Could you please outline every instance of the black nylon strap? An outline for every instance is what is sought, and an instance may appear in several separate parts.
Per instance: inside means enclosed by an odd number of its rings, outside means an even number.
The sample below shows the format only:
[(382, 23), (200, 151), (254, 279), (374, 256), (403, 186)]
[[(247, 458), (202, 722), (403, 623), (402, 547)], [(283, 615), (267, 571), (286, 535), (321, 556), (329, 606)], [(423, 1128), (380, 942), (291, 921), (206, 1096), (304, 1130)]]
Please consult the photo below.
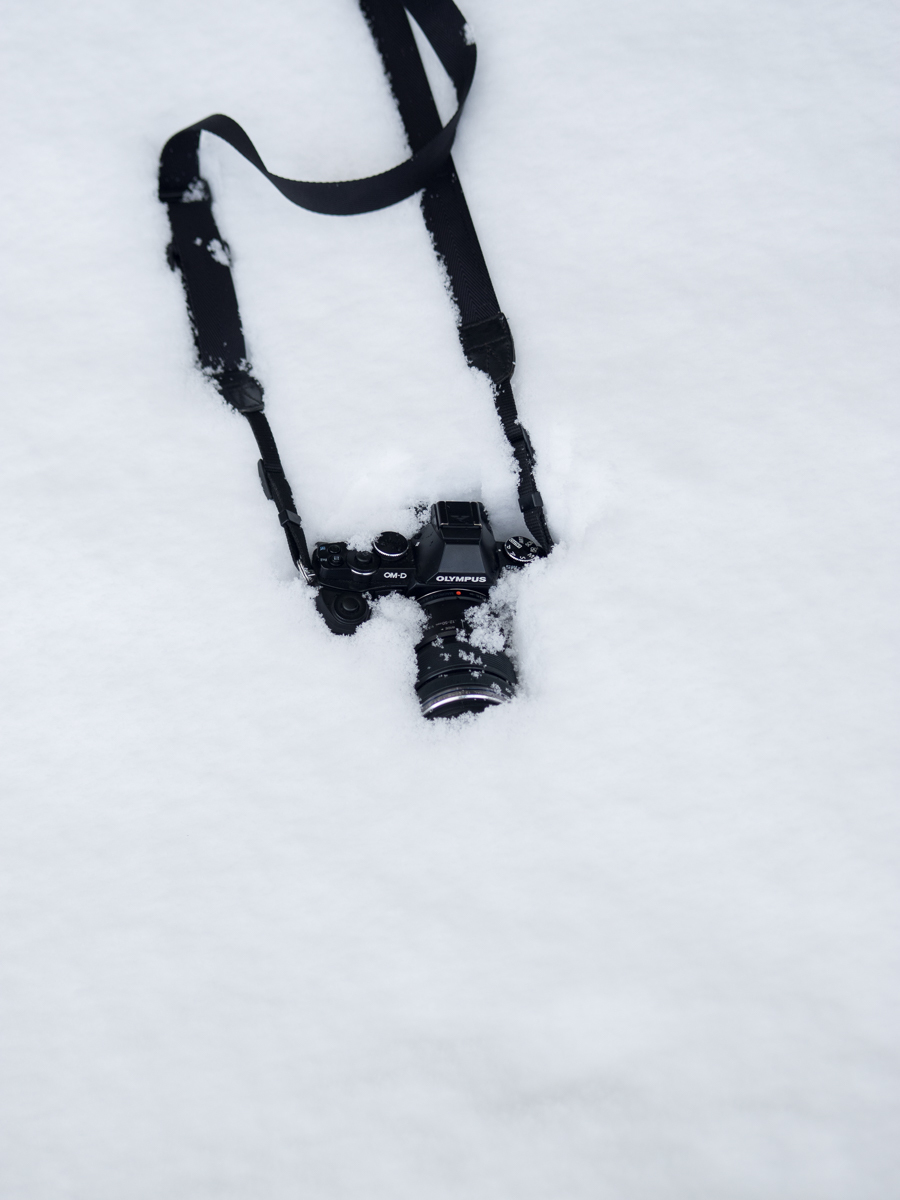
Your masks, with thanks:
[[(414, 149), (412, 156), (388, 171), (367, 178), (336, 182), (314, 182), (290, 180), (271, 173), (243, 128), (224, 114), (214, 114), (175, 134), (166, 144), (161, 154), (159, 190), (160, 199), (167, 202), (182, 199), (198, 180), (197, 159), (200, 133), (205, 130), (227, 142), (257, 168), (292, 202), (311, 211), (334, 215), (351, 215), (387, 207), (419, 191), (449, 156), (458, 125), (475, 72), (476, 48), (466, 40), (465, 20), (451, 0), (394, 0), (370, 0), (371, 11), (382, 10), (387, 14), (399, 13), (408, 27), (403, 9), (404, 5), (415, 16), (456, 87), (458, 109), (444, 128), (439, 123), (429, 139)], [(414, 55), (421, 65), (417, 50), (413, 44)]]
[[(422, 212), (437, 252), (445, 266), (460, 317), (459, 337), (469, 364), (487, 373), (492, 381), (495, 403), (505, 434), (512, 447), (519, 474), (519, 505), (530, 533), (545, 550), (553, 545), (533, 473), (535, 458), (530, 438), (519, 420), (510, 381), (515, 365), (515, 348), (507, 320), (500, 308), (451, 156), (435, 173), (422, 192)], [(413, 153), (430, 144), (441, 129), (441, 122), (422, 61), (403, 5), (387, 3), (382, 0), (360, 0), (381, 56)], [(419, 13), (406, 5), (420, 24)]]
[(311, 572), (310, 558), (305, 537), (289, 483), (284, 473), (275, 441), (266, 417), (262, 411), (244, 411), (255, 437), (261, 456), (258, 466), (260, 479), (265, 495), (276, 504), (280, 522), (284, 530), (294, 563), (307, 577)]
[[(299, 518), (263, 408), (263, 388), (251, 374), (230, 267), (230, 256), (213, 219), (211, 194), (199, 168), (200, 135), (204, 130), (221, 137), (253, 164), (293, 203), (316, 212), (345, 215), (384, 208), (422, 189), (422, 210), (437, 252), (444, 263), (460, 315), (459, 336), (468, 362), (491, 377), (498, 414), (518, 465), (520, 507), (530, 532), (545, 550), (552, 544), (533, 474), (534, 457), (529, 437), (519, 421), (509, 379), (516, 363), (510, 328), (499, 306), (450, 153), (461, 113), (475, 73), (476, 47), (467, 40), (465, 19), (450, 0), (359, 0), (378, 47), (405, 127), (412, 154), (406, 161), (382, 174), (358, 180), (324, 183), (289, 180), (269, 172), (245, 131), (228, 117), (217, 113), (177, 133), (165, 144), (160, 161), (159, 196), (168, 206), (172, 235), (168, 262), (181, 271), (201, 367), (214, 382), (225, 399), (248, 418), (260, 449), (260, 476), (266, 496), (275, 501), (295, 564), (310, 578), (310, 558)], [(458, 108), (446, 126), (442, 126), (406, 12), (411, 13), (436, 52), (456, 88)]]

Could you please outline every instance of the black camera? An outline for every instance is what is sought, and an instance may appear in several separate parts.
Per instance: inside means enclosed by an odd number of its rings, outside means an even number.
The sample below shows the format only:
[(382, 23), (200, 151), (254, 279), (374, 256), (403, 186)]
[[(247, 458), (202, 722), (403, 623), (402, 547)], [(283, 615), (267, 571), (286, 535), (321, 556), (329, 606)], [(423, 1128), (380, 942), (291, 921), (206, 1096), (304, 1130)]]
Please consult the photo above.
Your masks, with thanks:
[(400, 592), (418, 600), (427, 615), (422, 639), (416, 647), (418, 669), (416, 689), (424, 717), (453, 717), (468, 712), (480, 712), (513, 696), (517, 681), (514, 667), (505, 650), (488, 651), (473, 644), (473, 618), (504, 570), (521, 568), (544, 553), (531, 539), (519, 535), (497, 545), (485, 509), (479, 502), (441, 501), (432, 506), (429, 520), (411, 539), (392, 531), (378, 535), (371, 549), (353, 550), (344, 542), (318, 543), (311, 559), (315, 578), (320, 585), (316, 605), (332, 632), (351, 635), (371, 614), (370, 600), (387, 593)]

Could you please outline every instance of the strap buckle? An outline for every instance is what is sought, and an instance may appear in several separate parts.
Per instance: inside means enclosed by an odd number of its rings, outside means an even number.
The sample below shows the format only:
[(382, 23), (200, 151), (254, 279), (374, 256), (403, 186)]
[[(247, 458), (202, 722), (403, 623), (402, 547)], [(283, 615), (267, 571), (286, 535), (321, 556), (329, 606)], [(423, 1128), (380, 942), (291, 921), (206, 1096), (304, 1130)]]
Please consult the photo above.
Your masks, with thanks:
[(536, 461), (536, 455), (529, 435), (527, 430), (521, 423), (517, 422), (512, 432), (507, 433), (508, 440), (513, 447), (514, 451), (523, 450), (529, 465), (533, 467)]
[[(258, 462), (258, 472), (263, 493), (267, 499), (274, 503), (279, 511), (279, 517), (284, 525), (284, 515), (293, 511), (293, 498), (284, 472), (282, 467), (268, 464), (261, 458)], [(301, 520), (297, 516), (297, 523)]]
[(271, 501), (275, 500), (269, 475), (269, 471), (261, 458), (258, 462), (258, 472), (262, 490), (267, 500)]
[(538, 511), (543, 512), (543, 500), (540, 492), (535, 489), (530, 489), (519, 493), (519, 503), (520, 511), (527, 516), (529, 514)]
[(215, 379), (216, 385), (224, 399), (239, 412), (245, 415), (264, 410), (263, 390), (261, 385), (249, 375), (237, 374), (226, 374)]

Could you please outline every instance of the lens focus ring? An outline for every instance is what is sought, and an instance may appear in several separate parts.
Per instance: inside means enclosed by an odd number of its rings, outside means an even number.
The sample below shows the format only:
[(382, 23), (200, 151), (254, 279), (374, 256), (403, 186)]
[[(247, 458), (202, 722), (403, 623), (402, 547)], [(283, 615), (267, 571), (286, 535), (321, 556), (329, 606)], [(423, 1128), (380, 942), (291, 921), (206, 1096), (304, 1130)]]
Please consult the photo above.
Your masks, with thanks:
[(470, 712), (475, 713), (510, 699), (514, 695), (517, 681), (513, 665), (506, 653), (488, 653), (469, 643), (465, 622), (465, 613), (480, 601), (457, 599), (445, 594), (423, 603), (429, 618), (423, 639), (416, 648), (418, 671), (416, 689), (423, 715), (427, 717), (451, 717)]

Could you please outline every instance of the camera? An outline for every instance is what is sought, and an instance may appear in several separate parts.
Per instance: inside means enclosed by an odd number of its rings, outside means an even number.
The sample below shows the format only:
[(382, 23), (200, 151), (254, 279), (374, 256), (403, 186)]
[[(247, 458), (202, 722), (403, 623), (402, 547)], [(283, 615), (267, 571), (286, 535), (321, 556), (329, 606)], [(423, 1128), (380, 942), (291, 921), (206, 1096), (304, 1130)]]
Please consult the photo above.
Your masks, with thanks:
[(422, 638), (416, 647), (418, 670), (416, 690), (424, 717), (433, 718), (480, 712), (513, 697), (517, 682), (514, 666), (505, 651), (487, 651), (473, 644), (472, 619), (505, 569), (518, 569), (544, 554), (537, 544), (525, 536), (514, 536), (498, 546), (484, 506), (474, 501), (439, 501), (431, 507), (429, 520), (411, 539), (391, 530), (380, 534), (369, 549), (350, 549), (345, 542), (318, 543), (312, 557), (312, 570), (319, 587), (316, 606), (333, 633), (351, 635), (371, 614), (370, 600), (394, 591), (415, 598), (427, 614)]

